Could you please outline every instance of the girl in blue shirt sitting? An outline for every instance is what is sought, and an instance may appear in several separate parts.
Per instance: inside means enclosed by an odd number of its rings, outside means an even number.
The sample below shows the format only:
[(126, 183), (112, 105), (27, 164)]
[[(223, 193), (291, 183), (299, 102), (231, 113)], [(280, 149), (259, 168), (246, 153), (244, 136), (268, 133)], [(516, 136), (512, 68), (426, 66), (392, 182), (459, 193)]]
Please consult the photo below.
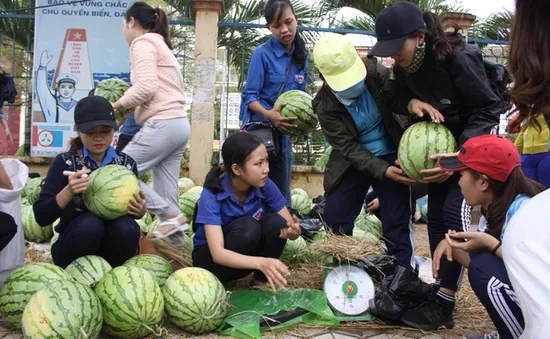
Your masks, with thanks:
[[(495, 135), (484, 135), (466, 140), (457, 156), (439, 158), (438, 166), (446, 172), (460, 172), (459, 184), (466, 203), (470, 206), (481, 206), (483, 216), (479, 223), (478, 232), (458, 232), (450, 230), (436, 248), (433, 260), (433, 272), (437, 279), (441, 258), (445, 255), (449, 261), (455, 261), (468, 269), (468, 277), (473, 290), (489, 314), (498, 332), (500, 338), (519, 338), (523, 332), (524, 320), (514, 289), (510, 282), (502, 256), (501, 242), (506, 240), (506, 227), (513, 215), (531, 198), (544, 190), (542, 185), (526, 177), (521, 168), (520, 155), (514, 144), (506, 138), (501, 138)], [(482, 334), (466, 335), (467, 339), (494, 338)], [(448, 325), (453, 325), (451, 320)]]
[[(237, 133), (226, 139), (222, 148), (223, 166), (215, 167), (207, 174), (194, 222), (196, 232), (194, 237), (193, 266), (204, 268), (216, 275), (220, 281), (225, 282), (242, 278), (254, 272), (253, 286), (261, 287), (268, 283), (275, 292), (275, 286), (283, 287), (287, 284), (285, 278), (289, 273), (288, 268), (279, 259), (288, 238), (294, 240), (300, 236), (300, 229), (298, 219), (290, 214), (285, 205), (286, 201), (279, 190), (268, 176), (270, 172), (267, 151), (261, 139), (248, 133)], [(266, 214), (263, 208), (268, 208), (272, 214)]]
[(270, 157), (269, 164), (272, 170), (269, 176), (283, 194), (288, 203), (290, 203), (290, 186), (292, 159), (292, 151), (290, 138), (287, 134), (287, 128), (295, 126), (291, 122), (296, 118), (288, 118), (281, 116), (280, 111), (282, 107), (273, 107), (277, 97), (284, 92), (291, 90), (300, 90), (305, 91), (308, 77), (308, 64), (305, 44), (297, 30), (298, 18), (289, 0), (269, 0), (265, 7), (266, 26), (273, 35), (269, 40), (256, 48), (252, 54), (249, 64), (246, 84), (243, 90), (240, 117), (243, 125), (252, 122), (269, 122), (275, 129), (274, 133), (280, 141), (280, 154)]
[(104, 220), (86, 209), (82, 196), (90, 179), (89, 172), (106, 165), (115, 164), (125, 166), (137, 175), (136, 162), (126, 154), (116, 151), (111, 146), (116, 126), (112, 105), (105, 99), (97, 95), (81, 99), (75, 107), (74, 118), (78, 137), (73, 140), (70, 151), (57, 155), (49, 169), (38, 200), (33, 206), (36, 221), (40, 226), (49, 227), (59, 218), (59, 222), (55, 228), (60, 237), (52, 246), (52, 257), (55, 264), (63, 268), (79, 257), (89, 255), (98, 255), (106, 259), (113, 267), (118, 266), (136, 254), (141, 231), (135, 220), (143, 217), (146, 211), (146, 201), (143, 193), (131, 200), (128, 207), (128, 215), (114, 220)]

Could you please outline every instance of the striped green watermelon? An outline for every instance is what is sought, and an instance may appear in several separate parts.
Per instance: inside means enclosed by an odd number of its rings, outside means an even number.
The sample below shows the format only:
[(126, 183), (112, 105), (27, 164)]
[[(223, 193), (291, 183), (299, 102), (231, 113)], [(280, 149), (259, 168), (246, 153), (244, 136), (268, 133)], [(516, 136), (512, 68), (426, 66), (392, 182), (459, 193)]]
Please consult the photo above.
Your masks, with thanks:
[(28, 205), (22, 207), (21, 212), (21, 218), (23, 229), (24, 234), (24, 238), (28, 241), (38, 243), (42, 243), (48, 241), (52, 238), (53, 234), (53, 229), (51, 225), (42, 227), (36, 222), (34, 214), (33, 207)]
[(168, 279), (163, 289), (163, 294), (165, 301), (165, 310), (171, 322), (185, 331), (195, 334), (200, 334), (210, 332), (216, 329), (220, 324), (226, 315), (228, 308), (228, 295), (225, 289), (218, 279), (210, 272), (204, 269), (195, 267), (187, 267), (179, 270), (173, 273)]
[(153, 278), (156, 281), (160, 288), (162, 288), (169, 276), (173, 273), (173, 269), (171, 265), (167, 260), (162, 257), (158, 255), (148, 254), (141, 254), (133, 257), (126, 261), (123, 265), (128, 266), (132, 266), (142, 268), (146, 270)]
[(136, 221), (140, 227), (142, 233), (149, 233), (155, 230), (155, 228), (150, 228), (149, 225), (150, 225), (154, 222), (153, 221), (151, 214), (147, 213), (140, 219), (136, 220)]
[(398, 149), (398, 159), (401, 167), (407, 176), (420, 182), (424, 182), (422, 175), (420, 173), (421, 170), (434, 168), (437, 166), (435, 160), (430, 159), (430, 156), (439, 153), (452, 153), (456, 151), (457, 147), (457, 143), (451, 132), (443, 125), (425, 121), (414, 124), (406, 130), (401, 139)]
[(189, 222), (191, 222), (193, 218), (195, 206), (200, 198), (200, 194), (201, 193), (188, 191), (179, 196), (179, 206), (182, 212), (186, 217)]
[(133, 172), (125, 167), (120, 165), (112, 164), (100, 168), (92, 172), (90, 179), (84, 192), (83, 197), (86, 207), (93, 213), (106, 220), (113, 220), (118, 218), (127, 214), (129, 202), (135, 194), (139, 194), (140, 190), (139, 181)]
[(90, 287), (73, 281), (65, 280), (63, 281), (56, 281), (41, 289), (29, 299), (22, 316), (22, 329), (25, 338), (55, 338), (59, 339), (92, 338), (97, 338), (101, 331), (103, 320), (101, 306), (98, 298)]
[(379, 243), (381, 238), (378, 234), (372, 234), (374, 233), (364, 231), (360, 229), (354, 229), (353, 232), (353, 237), (358, 239), (364, 242), (371, 243)]
[(192, 260), (192, 252), (194, 248), (193, 242), (194, 234), (190, 235), (189, 234), (185, 234), (182, 249), (182, 256), (187, 259)]
[(190, 188), (186, 191), (188, 192), (193, 193), (198, 193), (199, 195), (201, 194), (203, 190), (203, 186), (194, 186)]
[(184, 178), (179, 178), (178, 183), (178, 190), (180, 194), (187, 192), (187, 191), (195, 186), (194, 182), (189, 178), (182, 177)]
[(364, 214), (360, 214), (356, 219), (354, 223), (354, 228), (363, 231), (371, 233), (378, 236), (380, 238), (382, 235), (382, 222), (374, 215)]
[(41, 190), (41, 186), (44, 179), (45, 178), (37, 177), (36, 178), (32, 178), (27, 181), (23, 189), (24, 195), (27, 199), (29, 204), (32, 205), (38, 200)]
[(140, 223), (140, 225), (141, 231), (144, 233), (148, 233), (152, 232), (157, 229), (160, 225), (160, 221), (161, 222), (159, 218), (157, 218), (150, 223), (142, 227)]
[(287, 240), (283, 251), (280, 257), (281, 261), (290, 266), (298, 264), (303, 262), (307, 260), (310, 255), (310, 248), (304, 238), (301, 236), (294, 240)]
[(296, 194), (291, 196), (291, 207), (303, 214), (306, 215), (310, 213), (313, 206), (311, 199), (309, 197), (301, 195), (296, 195)]
[(54, 281), (63, 280), (73, 280), (61, 267), (46, 263), (30, 263), (13, 271), (0, 289), (0, 312), (7, 321), (15, 327), (20, 328), (21, 324), (22, 315), (27, 304), (32, 295), (42, 288), (49, 285)]
[(319, 166), (322, 167), (326, 166), (327, 163), (330, 157), (332, 151), (332, 147), (330, 146), (329, 146), (322, 155), (315, 163), (315, 166)]
[(309, 198), (309, 197), (306, 191), (301, 188), (293, 188), (291, 191), (291, 195), (301, 195), (307, 198)]
[[(113, 103), (119, 100), (129, 88), (129, 85), (124, 81), (117, 78), (112, 78), (103, 80), (98, 84), (94, 91), (94, 95), (102, 97)], [(115, 115), (115, 119), (118, 120), (125, 118), (128, 114), (132, 113), (130, 109), (124, 110), (117, 110)]]
[(96, 285), (95, 291), (102, 305), (104, 323), (103, 330), (108, 335), (119, 338), (142, 338), (152, 334), (160, 335), (163, 331), (158, 325), (162, 319), (164, 304), (162, 293), (158, 285), (147, 271), (141, 268), (132, 266), (119, 266), (108, 272)]
[(28, 206), (30, 205), (27, 198), (26, 197), (22, 197), (21, 200), (21, 206)]
[(281, 111), (281, 115), (285, 117), (295, 117), (298, 118), (290, 122), (298, 127), (288, 128), (290, 135), (301, 136), (306, 135), (314, 130), (317, 126), (317, 117), (313, 111), (312, 106), (312, 99), (310, 95), (303, 91), (297, 90), (290, 90), (280, 95), (275, 102), (274, 107), (277, 107), (282, 104), (286, 104)]
[(153, 180), (152, 179), (152, 172), (150, 171), (148, 171), (140, 177), (139, 176), (139, 180), (146, 184), (147, 185), (151, 187), (152, 187)]
[(80, 283), (93, 288), (104, 275), (112, 269), (111, 265), (102, 257), (93, 255), (87, 255), (79, 258), (75, 260), (65, 268), (65, 271), (76, 281)]

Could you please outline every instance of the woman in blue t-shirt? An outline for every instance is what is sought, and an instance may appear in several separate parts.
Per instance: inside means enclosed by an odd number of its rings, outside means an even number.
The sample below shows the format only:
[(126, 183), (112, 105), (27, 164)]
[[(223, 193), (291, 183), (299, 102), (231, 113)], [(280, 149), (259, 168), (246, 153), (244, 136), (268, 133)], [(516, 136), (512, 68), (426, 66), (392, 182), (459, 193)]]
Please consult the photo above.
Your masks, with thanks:
[(449, 261), (455, 261), (467, 268), (469, 280), (473, 290), (489, 314), (501, 338), (520, 338), (524, 325), (522, 313), (502, 259), (501, 243), (506, 236), (505, 232), (508, 222), (523, 203), (544, 190), (542, 185), (526, 177), (521, 168), (520, 156), (514, 144), (507, 139), (492, 135), (485, 135), (470, 139), (465, 142), (457, 156), (441, 158), (437, 164), (442, 170), (450, 172), (460, 172), (459, 184), (466, 203), (470, 206), (481, 206), (482, 215), (477, 232), (457, 232), (449, 229), (445, 239), (441, 241), (434, 252), (433, 271), (436, 279), (440, 268), (440, 260), (445, 255)]
[[(300, 236), (300, 229), (298, 219), (290, 214), (285, 205), (286, 201), (277, 187), (268, 177), (269, 171), (267, 151), (260, 138), (248, 133), (237, 133), (226, 139), (222, 148), (223, 166), (215, 167), (207, 174), (194, 222), (196, 232), (194, 237), (193, 266), (201, 267), (210, 271), (223, 282), (234, 280), (244, 277), (254, 271), (253, 287), (262, 287), (268, 283), (274, 291), (276, 286), (284, 287), (286, 283), (285, 276), (289, 274), (288, 268), (279, 259), (288, 238), (294, 240)], [(275, 213), (267, 215), (264, 211), (264, 206)]]
[(249, 62), (248, 74), (242, 94), (242, 100), (239, 118), (244, 126), (250, 122), (269, 122), (275, 128), (274, 132), (280, 141), (280, 154), (270, 157), (269, 164), (272, 170), (268, 176), (276, 185), (290, 205), (290, 187), (292, 156), (291, 141), (286, 129), (294, 126), (292, 122), (295, 118), (280, 116), (281, 107), (273, 107), (279, 94), (292, 90), (300, 90), (305, 91), (308, 77), (308, 68), (307, 53), (304, 41), (297, 30), (298, 18), (289, 0), (268, 0), (265, 9), (266, 26), (273, 35), (269, 40), (256, 48), (253, 52)]

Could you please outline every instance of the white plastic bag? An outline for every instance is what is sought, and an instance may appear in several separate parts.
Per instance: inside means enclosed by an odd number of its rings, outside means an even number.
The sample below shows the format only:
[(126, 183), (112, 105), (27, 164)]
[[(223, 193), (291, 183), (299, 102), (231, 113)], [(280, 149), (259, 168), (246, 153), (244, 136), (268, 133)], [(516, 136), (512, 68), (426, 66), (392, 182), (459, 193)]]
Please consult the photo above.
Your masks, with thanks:
[(26, 182), (28, 178), (28, 167), (20, 161), (16, 159), (8, 159), (0, 160), (6, 171), (10, 179), (14, 190), (0, 189), (0, 211), (11, 215), (14, 219), (18, 227), (16, 235), (0, 253), (0, 287), (13, 270), (24, 265), (25, 261), (25, 248), (24, 237), (21, 220), (21, 194)]

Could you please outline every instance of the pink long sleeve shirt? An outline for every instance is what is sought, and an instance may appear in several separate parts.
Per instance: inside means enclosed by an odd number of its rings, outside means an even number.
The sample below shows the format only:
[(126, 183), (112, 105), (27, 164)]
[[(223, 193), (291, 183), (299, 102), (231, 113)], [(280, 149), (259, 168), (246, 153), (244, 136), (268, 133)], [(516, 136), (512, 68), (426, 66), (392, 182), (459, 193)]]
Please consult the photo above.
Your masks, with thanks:
[(142, 126), (150, 119), (169, 119), (187, 117), (184, 109), (185, 99), (183, 78), (179, 64), (171, 50), (167, 47), (162, 36), (156, 33), (147, 33), (131, 41), (130, 50), (131, 71), (130, 78), (132, 85), (123, 97), (119, 99), (119, 104), (124, 108), (134, 108), (135, 121)]

